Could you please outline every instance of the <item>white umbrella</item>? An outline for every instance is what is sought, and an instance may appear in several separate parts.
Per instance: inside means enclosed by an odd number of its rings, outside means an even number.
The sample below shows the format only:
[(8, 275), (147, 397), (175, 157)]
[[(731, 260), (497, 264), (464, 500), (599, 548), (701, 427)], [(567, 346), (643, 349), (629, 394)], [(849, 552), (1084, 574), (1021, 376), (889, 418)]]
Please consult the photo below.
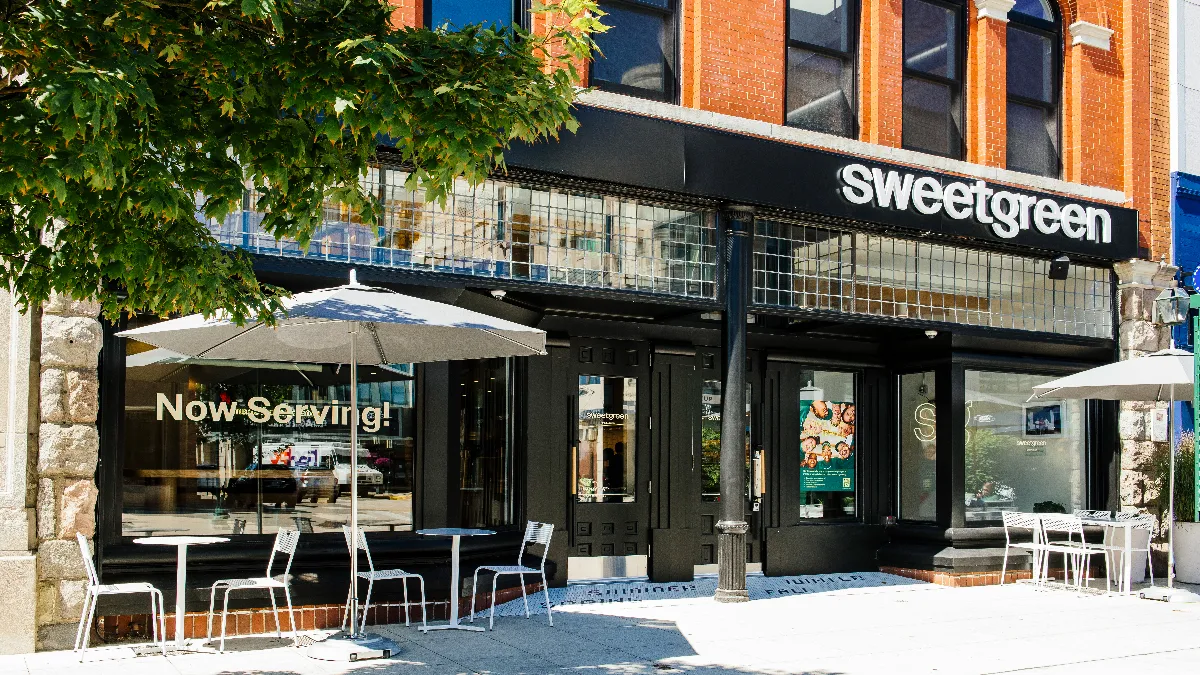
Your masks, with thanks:
[[(1041, 398), (1122, 400), (1135, 401), (1192, 401), (1194, 384), (1194, 355), (1173, 347), (1140, 357), (1104, 365), (1036, 386), (1031, 400)], [(1174, 523), (1174, 489), (1175, 451), (1172, 425), (1168, 424), (1170, 455), (1168, 504), (1168, 588), (1173, 587), (1174, 569), (1173, 541)]]
[[(449, 305), (358, 284), (352, 269), (349, 285), (297, 294), (283, 301), (284, 311), (276, 316), (273, 328), (260, 320), (239, 326), (224, 315), (209, 318), (196, 314), (122, 332), (118, 334), (185, 356), (210, 360), (349, 364), (351, 409), (358, 412), (356, 366), (536, 355), (545, 354), (545, 331)], [(358, 532), (358, 461), (351, 461), (351, 531)], [(357, 587), (357, 555), (351, 552), (351, 590)], [(357, 449), (358, 423), (350, 424), (350, 446)], [(364, 349), (358, 350), (357, 338), (360, 331), (369, 337)], [(357, 593), (352, 593), (351, 618), (357, 614)], [(355, 637), (355, 622), (351, 620), (351, 638)]]

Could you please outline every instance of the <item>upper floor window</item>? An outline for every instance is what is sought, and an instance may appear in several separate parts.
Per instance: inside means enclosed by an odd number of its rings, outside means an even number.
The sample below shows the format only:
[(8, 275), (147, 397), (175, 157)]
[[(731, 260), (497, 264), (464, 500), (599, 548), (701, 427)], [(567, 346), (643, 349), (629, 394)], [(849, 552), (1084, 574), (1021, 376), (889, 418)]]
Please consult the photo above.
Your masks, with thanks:
[(611, 29), (594, 37), (601, 53), (596, 54), (590, 69), (590, 84), (597, 88), (640, 97), (671, 102), (675, 101), (676, 25), (676, 0), (602, 0), (599, 7), (608, 14), (601, 21)]
[(957, 1), (939, 0), (904, 0), (903, 114), (902, 143), (904, 148), (960, 159), (963, 154), (963, 59), (965, 51), (963, 4)]
[(858, 17), (856, 0), (789, 0), (787, 23), (787, 43), (786, 125), (847, 137), (856, 136), (855, 99), (855, 60)]
[(1048, 176), (1058, 176), (1060, 172), (1060, 132), (1058, 107), (1061, 73), (1061, 23), (1047, 0), (1019, 0), (1010, 12), (1007, 33), (1007, 169)]
[(520, 24), (526, 5), (525, 0), (425, 0), (425, 14), (427, 26), (436, 27), (448, 24), (451, 28), (460, 29), (470, 24), (488, 24), (497, 29)]

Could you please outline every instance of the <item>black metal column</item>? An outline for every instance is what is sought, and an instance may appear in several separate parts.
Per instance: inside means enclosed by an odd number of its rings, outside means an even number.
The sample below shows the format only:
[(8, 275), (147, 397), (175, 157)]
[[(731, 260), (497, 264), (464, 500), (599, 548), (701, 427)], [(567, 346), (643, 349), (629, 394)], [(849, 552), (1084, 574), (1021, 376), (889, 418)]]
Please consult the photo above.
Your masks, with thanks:
[(746, 428), (745, 414), (747, 310), (751, 287), (751, 229), (753, 221), (753, 208), (732, 206), (723, 209), (723, 291), (724, 297), (723, 348), (722, 419), (720, 457), (720, 519), (716, 525), (718, 533), (718, 585), (714, 598), (720, 602), (748, 602), (746, 586), (746, 534), (749, 526), (744, 517)]

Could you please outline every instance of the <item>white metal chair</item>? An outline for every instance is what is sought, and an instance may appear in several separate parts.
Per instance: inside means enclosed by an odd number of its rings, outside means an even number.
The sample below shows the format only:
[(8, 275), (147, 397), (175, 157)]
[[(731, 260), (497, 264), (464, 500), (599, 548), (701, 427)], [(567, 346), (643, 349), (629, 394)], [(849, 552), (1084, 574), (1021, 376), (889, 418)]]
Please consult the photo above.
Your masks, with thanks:
[[(517, 564), (512, 566), (481, 566), (476, 569), (473, 578), (471, 612), (471, 620), (473, 624), (475, 616), (475, 597), (477, 593), (479, 571), (488, 571), (493, 573), (493, 581), (489, 622), (489, 629), (494, 627), (495, 604), (498, 578), (503, 575), (518, 575), (527, 619), (530, 615), (524, 579), (525, 574), (535, 575), (540, 574), (545, 595), (549, 625), (553, 626), (550, 599), (545, 571), (545, 564), (554, 528), (554, 524), (531, 521), (527, 521), (527, 526), (517, 559)], [(530, 544), (543, 545), (543, 550), (539, 567), (535, 568), (523, 566), (523, 558), (526, 548)]]
[[(425, 583), (422, 575), (405, 571), (400, 569), (376, 570), (365, 536), (364, 530), (360, 527), (352, 544), (351, 527), (343, 525), (343, 530), (347, 545), (351, 555), (357, 555), (357, 550), (365, 553), (368, 566), (368, 571), (358, 571), (358, 578), (368, 580), (368, 589), (361, 611), (360, 631), (364, 631), (374, 583), (378, 581), (393, 580), (401, 580), (403, 585), (405, 625), (410, 626), (409, 608), (413, 603), (409, 603), (408, 579), (413, 578), (419, 580), (421, 595), (422, 627), (427, 627), (427, 617)], [(348, 593), (344, 614), (342, 629), (346, 629), (348, 621), (354, 621), (355, 617), (350, 616), (351, 594), (356, 590), (352, 587)]]
[(148, 593), (151, 597), (151, 621), (153, 641), (161, 646), (164, 656), (166, 655), (164, 606), (163, 595), (154, 585), (143, 582), (136, 582), (117, 584), (100, 584), (98, 576), (86, 538), (81, 533), (75, 533), (88, 577), (88, 585), (74, 648), (81, 662), (88, 647), (90, 636), (90, 627), (94, 619), (98, 598), (103, 595), (133, 594)]
[[(1090, 563), (1092, 555), (1104, 555), (1107, 560), (1108, 550), (1104, 545), (1087, 544), (1081, 518), (1074, 515), (1044, 513), (1039, 516), (1045, 548), (1042, 579), (1048, 578), (1048, 561), (1050, 553), (1061, 553), (1064, 558), (1064, 584), (1068, 581), (1066, 575), (1073, 571), (1076, 587), (1081, 588), (1090, 575)], [(1066, 540), (1051, 540), (1051, 533), (1060, 533), (1068, 535)], [(1106, 588), (1110, 584), (1106, 573)]]
[[(1147, 543), (1145, 548), (1140, 548), (1135, 545), (1130, 548), (1131, 553), (1146, 552), (1147, 568), (1151, 585), (1154, 586), (1153, 566), (1151, 552), (1154, 527), (1156, 523), (1153, 515), (1139, 512), (1118, 512), (1115, 518), (1119, 521), (1136, 521), (1135, 529), (1143, 529), (1147, 531)], [(1108, 542), (1110, 551), (1119, 554), (1124, 550), (1123, 542)]]
[[(1033, 583), (1038, 583), (1041, 567), (1041, 557), (1045, 549), (1038, 514), (1033, 514), (1005, 511), (1002, 515), (1006, 546), (1002, 566), (1000, 584), (1004, 584), (1010, 547), (1028, 550), (1033, 558), (1031, 567)], [(1031, 533), (1031, 541), (1012, 543), (1012, 529), (1028, 529)]]
[(1113, 516), (1112, 511), (1079, 509), (1072, 510), (1074, 515), (1084, 519), (1111, 519)]
[[(219, 580), (212, 585), (210, 592), (210, 603), (208, 612), (207, 639), (211, 640), (215, 597), (218, 590), (224, 590), (224, 599), (221, 622), (220, 651), (224, 650), (226, 634), (228, 607), (230, 593), (234, 591), (257, 590), (266, 590), (270, 596), (274, 617), (277, 637), (282, 637), (275, 594), (276, 589), (283, 589), (291, 623), (293, 640), (297, 635), (297, 629), (290, 591), (290, 568), (292, 564), (300, 535), (297, 530), (279, 529), (267, 563), (265, 577)], [(271, 575), (277, 554), (287, 555), (287, 560), (281, 581)]]

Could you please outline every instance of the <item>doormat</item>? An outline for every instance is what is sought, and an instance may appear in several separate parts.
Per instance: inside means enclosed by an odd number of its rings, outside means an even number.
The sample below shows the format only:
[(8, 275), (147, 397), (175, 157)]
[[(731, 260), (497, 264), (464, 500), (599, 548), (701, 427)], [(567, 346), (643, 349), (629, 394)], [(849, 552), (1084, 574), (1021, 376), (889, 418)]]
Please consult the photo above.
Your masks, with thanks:
[[(607, 581), (571, 584), (564, 588), (550, 588), (550, 600), (553, 608), (614, 603), (668, 601), (681, 599), (712, 597), (717, 587), (717, 578), (713, 576), (701, 576), (690, 582), (658, 583), (642, 581)], [(929, 585), (924, 582), (900, 576), (878, 572), (849, 573), (772, 577), (755, 574), (747, 575), (747, 589), (751, 600), (760, 600), (787, 596), (866, 588)], [(496, 616), (523, 616), (525, 611), (522, 599), (518, 598), (496, 606)], [(545, 594), (540, 591), (529, 596), (530, 613), (545, 613)]]

